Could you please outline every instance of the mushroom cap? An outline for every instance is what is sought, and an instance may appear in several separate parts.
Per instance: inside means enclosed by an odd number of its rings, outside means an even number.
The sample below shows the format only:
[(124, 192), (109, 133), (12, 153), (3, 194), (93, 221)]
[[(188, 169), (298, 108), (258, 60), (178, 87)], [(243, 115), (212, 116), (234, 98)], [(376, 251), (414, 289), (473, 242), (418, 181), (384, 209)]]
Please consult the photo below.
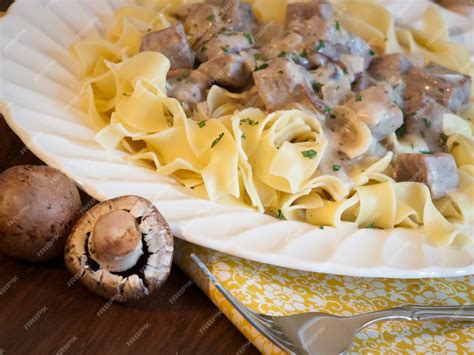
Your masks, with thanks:
[(66, 238), (71, 230), (72, 226), (79, 216), (82, 205), (78, 190), (74, 183), (68, 177), (58, 170), (47, 166), (17, 166), (9, 169), (0, 174), (0, 252), (15, 258), (33, 262), (45, 261), (62, 255)]
[[(65, 263), (69, 271), (86, 286), (94, 292), (102, 297), (121, 302), (138, 300), (150, 294), (163, 284), (169, 275), (172, 263), (174, 246), (172, 233), (168, 224), (152, 202), (138, 196), (122, 196), (96, 205), (86, 212), (76, 223), (66, 243), (65, 254)], [(117, 216), (117, 212), (124, 217), (123, 213), (129, 214), (135, 219), (142, 236), (139, 244), (130, 243), (124, 250), (116, 246), (101, 251), (107, 253), (107, 258), (102, 258), (96, 250), (90, 250), (97, 244), (92, 240), (97, 229), (97, 223), (102, 217), (102, 222), (109, 220), (112, 212)], [(128, 265), (124, 271), (116, 271), (111, 268), (108, 262), (114, 254), (124, 254), (137, 252), (132, 247), (141, 247), (139, 257), (135, 261), (135, 265)], [(123, 231), (124, 223), (118, 227), (119, 234)], [(98, 247), (106, 247), (106, 242)], [(105, 226), (99, 226), (100, 230)]]

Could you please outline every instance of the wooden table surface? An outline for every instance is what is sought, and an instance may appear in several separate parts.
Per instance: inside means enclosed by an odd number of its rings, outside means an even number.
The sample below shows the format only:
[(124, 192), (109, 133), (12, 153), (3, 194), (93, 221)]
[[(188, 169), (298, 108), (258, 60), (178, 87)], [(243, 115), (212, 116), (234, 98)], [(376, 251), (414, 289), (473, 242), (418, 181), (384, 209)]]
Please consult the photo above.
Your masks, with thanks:
[[(64, 351), (73, 354), (79, 353), (148, 354), (198, 354), (202, 353), (219, 354), (243, 353), (247, 355), (259, 353), (255, 349), (186, 275), (178, 267), (173, 266), (172, 273), (165, 285), (149, 298), (130, 305), (110, 304), (104, 299), (97, 297), (79, 283), (67, 285), (72, 276), (64, 267), (62, 260), (39, 264), (25, 263), (0, 255), (0, 355), (29, 353), (48, 354)], [(15, 135), (0, 115), (0, 173), (11, 166), (23, 164), (42, 164)], [(89, 201), (89, 197), (82, 193), (83, 203)], [(212, 325), (205, 331), (201, 330), (206, 323)]]
[[(184, 273), (175, 265), (166, 284), (150, 297), (133, 304), (111, 304), (91, 293), (79, 283), (75, 283), (69, 288), (67, 284), (72, 276), (65, 268), (61, 260), (40, 264), (31, 264), (14, 260), (0, 254), (0, 355), (32, 353), (39, 354), (64, 353), (135, 354), (229, 354), (236, 353), (249, 355), (259, 353)], [(0, 172), (14, 165), (27, 164), (43, 164), (24, 145), (5, 123), (0, 115)], [(0, 0), (0, 11), (5, 11), (11, 1)], [(91, 198), (82, 193), (83, 204)], [(203, 328), (206, 323), (209, 327)]]

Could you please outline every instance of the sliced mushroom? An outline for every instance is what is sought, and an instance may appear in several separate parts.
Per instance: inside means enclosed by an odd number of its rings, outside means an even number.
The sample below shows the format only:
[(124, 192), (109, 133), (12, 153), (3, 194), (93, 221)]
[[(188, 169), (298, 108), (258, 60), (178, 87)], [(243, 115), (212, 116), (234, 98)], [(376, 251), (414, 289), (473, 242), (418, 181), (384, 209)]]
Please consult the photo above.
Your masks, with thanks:
[(74, 227), (66, 243), (65, 262), (68, 269), (85, 285), (100, 296), (122, 302), (137, 300), (150, 294), (164, 283), (170, 272), (173, 255), (173, 239), (169, 226), (157, 209), (150, 201), (137, 196), (125, 196), (103, 202), (93, 207), (82, 216)]

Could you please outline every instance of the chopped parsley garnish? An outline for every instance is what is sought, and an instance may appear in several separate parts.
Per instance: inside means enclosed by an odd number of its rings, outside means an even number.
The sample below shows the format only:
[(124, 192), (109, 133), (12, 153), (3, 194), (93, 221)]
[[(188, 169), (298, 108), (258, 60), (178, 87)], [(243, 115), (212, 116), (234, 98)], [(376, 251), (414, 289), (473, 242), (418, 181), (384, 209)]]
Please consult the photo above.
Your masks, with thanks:
[(184, 79), (188, 78), (190, 75), (190, 70), (186, 69), (187, 70), (183, 70), (181, 77)]
[(333, 111), (331, 107), (327, 106), (324, 110), (323, 112), (327, 114), (333, 113), (331, 112)]
[(302, 57), (306, 57), (304, 58), (308, 57), (308, 53), (306, 49), (300, 54)]
[(229, 48), (227, 47), (221, 47), (221, 48), (225, 54), (228, 54), (229, 52)]
[(198, 124), (199, 128), (202, 128), (206, 126), (206, 121), (202, 121), (198, 122)]
[(359, 94), (357, 94), (355, 98), (355, 101), (358, 102), (362, 101), (362, 96)]
[(302, 56), (300, 54), (296, 53), (290, 53), (290, 58), (297, 64), (301, 64), (302, 62)]
[(286, 57), (288, 53), (285, 51), (281, 51), (279, 55), (277, 56), (281, 58), (283, 57)]
[(212, 148), (214, 148), (222, 139), (224, 135), (224, 133), (222, 133), (212, 142), (211, 147)]
[(430, 128), (431, 126), (431, 122), (427, 119), (429, 118), (423, 117), (422, 120), (426, 128)]
[(316, 51), (320, 51), (321, 49), (325, 48), (325, 44), (323, 40), (319, 40), (318, 46), (316, 47)]
[(320, 231), (321, 230), (324, 230), (324, 226), (319, 226)]
[(337, 31), (340, 31), (340, 25), (339, 21), (336, 20), (335, 23), (335, 27)]
[(405, 135), (406, 131), (406, 126), (405, 124), (401, 124), (403, 125), (397, 129), (396, 132), (397, 137), (401, 137)]
[(269, 64), (268, 63), (265, 63), (261, 64), (262, 65), (256, 67), (255, 71), (257, 71), (265, 69), (269, 67)]
[(306, 150), (308, 151), (303, 151), (302, 154), (303, 157), (306, 158), (313, 160), (314, 159), (317, 157), (317, 152), (314, 150)]
[(332, 169), (334, 172), (340, 171), (341, 169), (341, 165), (337, 164), (333, 164)]
[(421, 151), (421, 153), (427, 155), (432, 154), (432, 152), (430, 151)]
[(254, 44), (254, 40), (251, 34), (249, 33), (244, 33), (244, 35), (247, 39), (250, 45)]
[(237, 33), (224, 27), (220, 31), (216, 33), (217, 35), (221, 34), (225, 36), (232, 36), (236, 34)]
[(244, 119), (241, 119), (240, 121), (240, 125), (245, 124), (243, 123), (247, 123), (251, 126), (254, 126), (259, 124), (259, 122), (257, 121), (253, 121), (252, 119), (248, 118)]
[(371, 229), (375, 228), (375, 224), (374, 223), (370, 223), (370, 224), (365, 227)]
[(241, 139), (246, 139), (246, 135), (244, 134), (242, 134), (241, 137)]
[(210, 16), (206, 17), (207, 20), (212, 22), (213, 21), (215, 20), (215, 15), (208, 15)]
[(256, 61), (261, 59), (262, 55), (259, 53), (255, 53), (253, 56), (253, 57)]
[(281, 210), (282, 209), (279, 209), (277, 214), (277, 218), (281, 220), (283, 219), (283, 214)]
[(337, 85), (335, 89), (337, 92), (340, 88), (340, 85)]
[(369, 50), (369, 54), (370, 56), (374, 56), (375, 54), (376, 53), (372, 50)]

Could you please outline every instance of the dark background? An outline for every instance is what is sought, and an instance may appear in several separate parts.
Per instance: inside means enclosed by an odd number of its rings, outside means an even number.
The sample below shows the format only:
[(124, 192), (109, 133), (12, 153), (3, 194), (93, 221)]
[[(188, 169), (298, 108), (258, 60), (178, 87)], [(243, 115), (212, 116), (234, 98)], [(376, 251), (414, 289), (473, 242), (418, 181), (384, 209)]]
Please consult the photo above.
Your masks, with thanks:
[[(31, 264), (17, 261), (0, 255), (0, 355), (26, 353), (45, 354), (56, 353), (61, 350), (74, 354), (81, 353), (194, 354), (228, 354), (240, 352), (250, 355), (258, 352), (199, 289), (178, 267), (174, 266), (166, 284), (150, 297), (134, 304), (108, 304), (107, 300), (97, 297), (79, 283), (67, 285), (72, 276), (66, 270), (61, 260), (40, 264)], [(9, 128), (0, 115), (0, 173), (12, 166), (23, 164), (43, 164), (24, 145)], [(0, 10), (5, 11), (12, 0), (0, 0)], [(91, 198), (82, 193), (83, 204), (87, 203)], [(202, 328), (206, 324), (213, 324), (208, 327)], [(136, 340), (128, 343), (135, 336)]]

